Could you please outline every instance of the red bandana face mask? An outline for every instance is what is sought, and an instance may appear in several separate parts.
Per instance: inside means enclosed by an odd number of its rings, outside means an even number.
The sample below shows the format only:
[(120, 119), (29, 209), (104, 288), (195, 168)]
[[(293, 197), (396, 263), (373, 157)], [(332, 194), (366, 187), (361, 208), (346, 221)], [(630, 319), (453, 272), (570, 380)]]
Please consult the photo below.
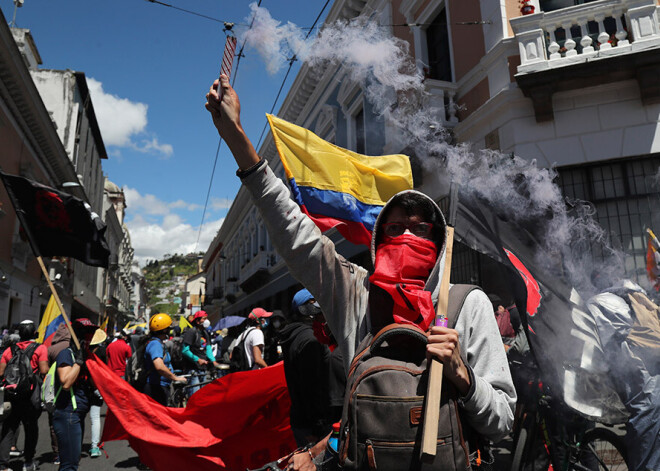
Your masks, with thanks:
[(397, 237), (385, 237), (377, 249), (374, 274), (369, 278), (370, 282), (386, 291), (391, 297), (393, 301), (393, 317), (395, 322), (405, 324), (413, 324), (426, 331), (436, 315), (432, 300), (432, 293), (423, 289), (427, 279), (435, 265), (437, 258), (437, 251), (436, 244), (430, 240), (406, 233)]

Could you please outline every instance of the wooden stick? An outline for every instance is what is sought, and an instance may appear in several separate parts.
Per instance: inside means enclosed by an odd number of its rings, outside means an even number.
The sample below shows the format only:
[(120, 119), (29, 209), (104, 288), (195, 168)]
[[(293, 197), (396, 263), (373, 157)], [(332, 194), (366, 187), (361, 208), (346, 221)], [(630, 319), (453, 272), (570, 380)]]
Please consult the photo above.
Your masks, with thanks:
[[(425, 408), (423, 414), (421, 456), (421, 461), (432, 461), (436, 454), (439, 418), (443, 373), (443, 364), (433, 356), (429, 365), (429, 370)], [(440, 285), (437, 313), (434, 325), (447, 327), (447, 318), (449, 285), (453, 248), (454, 228), (450, 226), (447, 229), (447, 241), (445, 255), (445, 267)]]
[(72, 338), (77, 348), (80, 349), (80, 344), (78, 339), (67, 316), (58, 294), (52, 282), (45, 266), (43, 260), (41, 256), (36, 256), (37, 260), (47, 281), (52, 294), (61, 313), (70, 332)]

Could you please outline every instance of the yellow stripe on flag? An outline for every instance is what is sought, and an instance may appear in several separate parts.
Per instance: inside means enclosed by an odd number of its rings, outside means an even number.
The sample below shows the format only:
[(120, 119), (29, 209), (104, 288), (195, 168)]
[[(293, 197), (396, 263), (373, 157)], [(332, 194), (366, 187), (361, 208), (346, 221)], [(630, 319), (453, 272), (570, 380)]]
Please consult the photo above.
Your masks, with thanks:
[(365, 156), (340, 147), (323, 140), (310, 131), (269, 114), (267, 114), (274, 140), (282, 161), (288, 179), (294, 178), (298, 186), (306, 186), (349, 194), (366, 204), (375, 205), (383, 205), (393, 196), (401, 191), (413, 188), (412, 173), (409, 158), (401, 154), (381, 156)]
[(102, 323), (100, 327), (101, 330), (106, 331), (109, 319), (109, 317), (108, 315)]
[(40, 324), (38, 328), (38, 334), (37, 343), (43, 343), (47, 327), (53, 321), (61, 314), (61, 312), (55, 300), (53, 295), (51, 295)]

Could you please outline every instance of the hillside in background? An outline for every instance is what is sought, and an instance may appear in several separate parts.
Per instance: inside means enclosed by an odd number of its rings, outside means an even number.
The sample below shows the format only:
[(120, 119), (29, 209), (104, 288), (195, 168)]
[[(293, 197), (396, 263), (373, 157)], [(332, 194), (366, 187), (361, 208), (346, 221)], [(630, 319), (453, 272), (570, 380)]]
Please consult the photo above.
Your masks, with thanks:
[(146, 283), (148, 303), (152, 314), (163, 312), (171, 315), (178, 314), (181, 309), (181, 300), (184, 294), (186, 278), (199, 273), (199, 260), (203, 253), (182, 255), (178, 254), (171, 255), (167, 254), (162, 260), (150, 260), (143, 269)]

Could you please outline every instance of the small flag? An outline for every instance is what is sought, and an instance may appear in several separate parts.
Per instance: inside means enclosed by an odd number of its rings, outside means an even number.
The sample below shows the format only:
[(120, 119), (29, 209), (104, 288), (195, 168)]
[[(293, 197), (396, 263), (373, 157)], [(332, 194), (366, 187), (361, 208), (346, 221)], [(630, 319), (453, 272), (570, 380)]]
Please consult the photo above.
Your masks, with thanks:
[(0, 175), (17, 215), (26, 234), (35, 256), (51, 257), (56, 256), (73, 257), (88, 265), (107, 268), (110, 251), (104, 236), (106, 227), (98, 215), (91, 211), (91, 207), (83, 200), (22, 177), (6, 174), (0, 171)]
[(109, 319), (109, 316), (105, 318), (100, 327), (100, 329), (107, 333), (107, 327)]
[(236, 37), (232, 36), (227, 36), (224, 50), (220, 75), (225, 74), (230, 79), (234, 59), (237, 41)]
[(38, 335), (37, 342), (49, 346), (52, 341), (52, 337), (60, 325), (65, 322), (60, 310), (55, 300), (54, 296), (51, 295), (38, 329)]
[(185, 317), (185, 316), (181, 315), (179, 319), (179, 326), (181, 329), (181, 331), (185, 330), (187, 328), (192, 328), (192, 326)]
[(655, 290), (660, 292), (660, 251), (659, 253), (660, 244), (651, 229), (647, 229), (648, 240), (647, 243), (647, 247), (646, 266), (649, 279), (652, 283)]
[(323, 232), (335, 226), (346, 239), (356, 244), (370, 245), (372, 232), (376, 219), (382, 208), (390, 198), (401, 191), (414, 188), (409, 158), (404, 155), (368, 156), (359, 154), (327, 142), (308, 130), (271, 115), (267, 115), (275, 143), (284, 167), (294, 199)]

